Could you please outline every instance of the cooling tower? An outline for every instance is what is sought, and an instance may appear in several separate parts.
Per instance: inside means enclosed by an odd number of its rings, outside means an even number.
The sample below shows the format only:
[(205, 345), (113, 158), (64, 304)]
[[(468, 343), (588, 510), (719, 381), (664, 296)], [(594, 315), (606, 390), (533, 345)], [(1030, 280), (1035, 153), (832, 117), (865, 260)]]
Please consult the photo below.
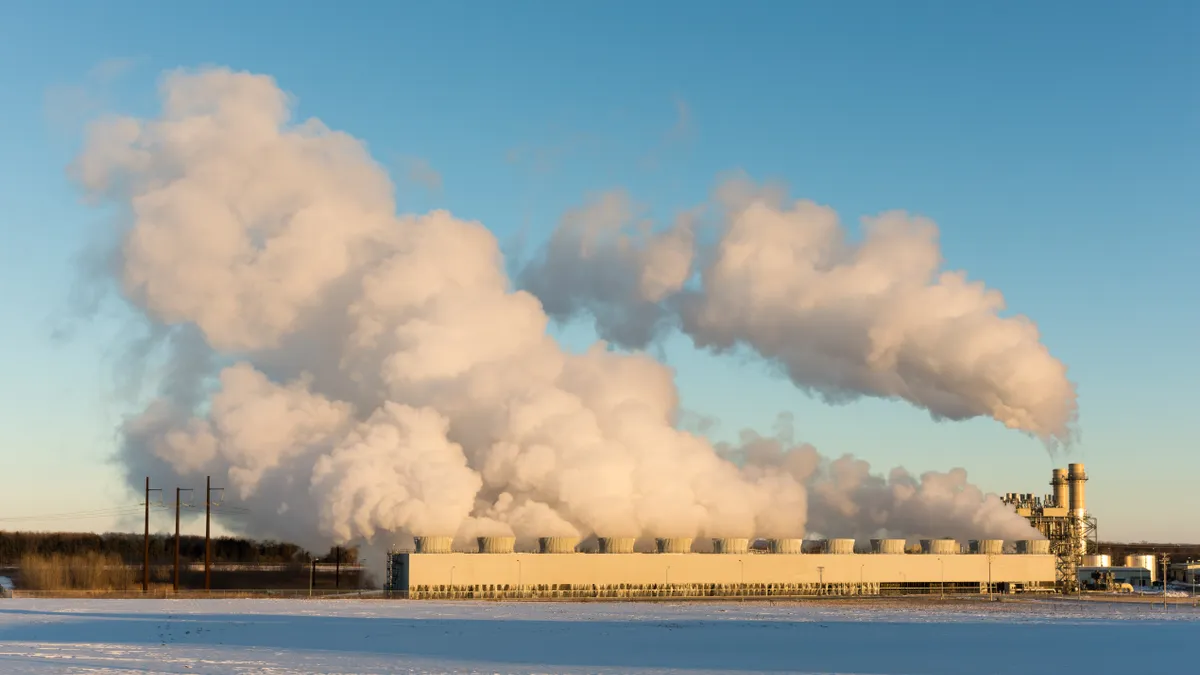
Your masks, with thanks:
[(687, 537), (680, 537), (678, 538), (659, 538), (656, 541), (658, 553), (691, 553), (693, 538)]
[(961, 546), (956, 540), (950, 539), (939, 539), (929, 540), (921, 540), (922, 551), (927, 554), (940, 555), (949, 555), (961, 553)]
[(452, 544), (453, 538), (448, 536), (426, 536), (414, 538), (417, 553), (428, 554), (443, 554), (452, 552)]
[(795, 538), (782, 538), (780, 539), (770, 539), (768, 542), (768, 548), (771, 554), (801, 554), (803, 551), (803, 540)]
[(871, 542), (873, 552), (877, 554), (905, 554), (905, 539), (872, 539)]
[(489, 554), (498, 554), (513, 553), (515, 544), (515, 537), (507, 536), (499, 537), (480, 537), (477, 539), (478, 543), (479, 552)]
[(636, 538), (632, 537), (598, 537), (599, 552), (605, 554), (629, 554), (634, 553)]
[(1050, 483), (1055, 507), (1066, 508), (1069, 502), (1067, 478), (1067, 471), (1064, 469), (1053, 469), (1052, 474), (1052, 479)]
[(826, 539), (825, 552), (829, 554), (854, 554), (855, 539), (838, 538), (840, 539)]
[(1085, 484), (1087, 478), (1083, 463), (1073, 463), (1068, 465), (1067, 471), (1069, 508), (1072, 515), (1082, 516), (1086, 513)]
[(749, 548), (749, 540), (745, 538), (712, 538), (714, 553), (723, 554), (744, 554), (748, 552)]
[(1017, 554), (1021, 554), (1044, 555), (1049, 554), (1049, 540), (1018, 540), (1016, 543)]
[(1085, 555), (1083, 558), (1083, 567), (1111, 567), (1111, 557), (1107, 554), (1096, 554), (1092, 555)]
[(998, 555), (1003, 554), (1003, 549), (1004, 541), (997, 539), (988, 539), (984, 540), (979, 540), (976, 545), (979, 554), (990, 555)]
[(578, 537), (543, 537), (538, 540), (541, 553), (548, 554), (559, 554), (574, 553), (580, 541)]

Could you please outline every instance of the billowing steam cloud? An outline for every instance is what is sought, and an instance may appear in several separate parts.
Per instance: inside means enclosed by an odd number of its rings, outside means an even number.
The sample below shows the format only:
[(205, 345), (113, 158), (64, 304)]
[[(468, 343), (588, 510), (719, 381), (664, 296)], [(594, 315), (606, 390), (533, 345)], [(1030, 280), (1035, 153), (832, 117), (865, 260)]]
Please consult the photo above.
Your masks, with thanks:
[[(642, 347), (674, 317), (699, 347), (721, 351), (744, 345), (782, 367), (796, 385), (834, 403), (866, 396), (903, 399), (929, 411), (935, 418), (956, 420), (985, 416), (1054, 444), (1071, 443), (1076, 412), (1076, 393), (1063, 365), (1041, 344), (1035, 324), (1023, 317), (1002, 318), (1003, 296), (958, 272), (943, 272), (935, 225), (926, 219), (894, 211), (864, 220), (864, 241), (850, 243), (833, 210), (807, 201), (788, 203), (779, 187), (760, 188), (739, 177), (722, 185), (715, 196), (720, 218), (714, 245), (695, 251), (694, 218), (687, 218), (668, 230), (652, 233), (643, 222), (636, 227), (621, 195), (607, 195), (565, 218), (541, 256), (523, 270), (525, 286), (540, 297), (553, 317), (564, 318), (585, 310), (593, 314), (602, 335), (627, 347)], [(693, 260), (697, 260), (699, 282), (688, 286)]]
[[(164, 81), (162, 116), (97, 123), (72, 171), (92, 197), (115, 204), (127, 216), (113, 270), (122, 295), (166, 338), (170, 376), (143, 412), (125, 423), (122, 459), (134, 483), (169, 470), (191, 485), (207, 474), (222, 480), (254, 514), (241, 527), (257, 535), (288, 536), (314, 546), (363, 537), (391, 539), (399, 534), (804, 536), (808, 510), (822, 518), (820, 527), (1002, 536), (1023, 522), (1012, 513), (1007, 520), (959, 476), (876, 479), (861, 464), (826, 466), (809, 446), (750, 438), (744, 448), (719, 450), (675, 425), (679, 412), (671, 370), (646, 356), (606, 351), (603, 343), (583, 354), (566, 353), (547, 335), (547, 313), (528, 291), (511, 291), (495, 237), (481, 225), (438, 211), (421, 216), (396, 215), (391, 183), (357, 140), (310, 120), (291, 123), (286, 95), (269, 78), (220, 70), (171, 73)], [(721, 292), (687, 297), (686, 319), (709, 342), (755, 339), (765, 352), (794, 349), (782, 337), (824, 312), (832, 317), (843, 299), (850, 307), (834, 324), (842, 341), (877, 343), (876, 372), (845, 354), (837, 370), (845, 387), (898, 394), (960, 416), (977, 408), (1010, 409), (1009, 417), (1039, 431), (1054, 416), (1028, 402), (1036, 392), (1013, 398), (1019, 385), (1031, 382), (1022, 362), (1030, 335), (953, 302), (942, 310), (966, 319), (916, 318), (886, 303), (888, 273), (915, 269), (915, 261), (888, 262), (881, 251), (863, 252), (853, 289), (876, 284), (870, 302), (830, 281), (808, 292), (808, 299), (762, 336), (766, 312), (783, 311), (802, 288), (764, 288), (755, 264), (788, 265), (763, 259), (778, 254), (795, 263), (805, 237), (837, 238), (825, 218), (804, 226), (790, 254), (771, 242), (786, 219), (807, 218), (755, 208), (746, 226), (732, 229), (708, 275)], [(692, 238), (689, 220), (634, 247), (595, 249), (619, 256), (635, 277), (577, 266), (582, 275), (562, 287), (609, 286), (623, 300), (664, 301), (684, 286), (691, 267)], [(584, 213), (569, 217), (543, 269), (548, 275), (569, 273), (557, 261), (589, 251), (578, 246), (603, 224)], [(795, 372), (814, 367), (833, 333), (799, 342)], [(725, 326), (720, 309), (762, 291)], [(622, 342), (646, 341), (651, 332), (620, 334)], [(620, 199), (601, 205), (618, 213), (630, 211)], [(814, 243), (810, 256), (833, 254)]]
[(808, 502), (808, 529), (810, 534), (863, 540), (877, 537), (926, 538), (952, 537), (961, 541), (977, 538), (997, 538), (1009, 540), (1042, 538), (1024, 519), (1018, 516), (995, 495), (986, 495), (977, 487), (967, 482), (966, 470), (956, 469), (946, 473), (928, 472), (916, 478), (901, 468), (895, 468), (885, 477), (871, 473), (869, 463), (848, 455), (830, 461), (820, 457), (812, 445), (796, 443), (790, 417), (782, 415), (774, 436), (766, 437), (748, 431), (743, 433), (738, 447), (722, 447), (723, 454), (740, 460), (750, 474), (763, 469), (784, 471), (806, 485)]

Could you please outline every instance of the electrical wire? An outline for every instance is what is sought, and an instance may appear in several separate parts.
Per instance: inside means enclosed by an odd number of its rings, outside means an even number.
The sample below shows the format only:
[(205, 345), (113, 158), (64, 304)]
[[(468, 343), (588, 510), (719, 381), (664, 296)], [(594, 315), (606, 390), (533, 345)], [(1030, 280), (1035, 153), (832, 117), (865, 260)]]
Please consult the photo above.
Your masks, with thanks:
[(84, 519), (119, 516), (140, 513), (145, 509), (143, 504), (101, 508), (69, 512), (64, 512), (47, 514), (0, 517), (0, 522), (14, 522), (38, 520), (61, 520)]

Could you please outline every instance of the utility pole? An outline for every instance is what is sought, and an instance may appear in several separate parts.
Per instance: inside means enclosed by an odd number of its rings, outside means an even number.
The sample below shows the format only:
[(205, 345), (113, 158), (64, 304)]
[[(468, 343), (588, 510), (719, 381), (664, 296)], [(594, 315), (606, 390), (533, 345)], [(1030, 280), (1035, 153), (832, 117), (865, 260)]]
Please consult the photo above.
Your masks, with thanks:
[(186, 489), (177, 487), (176, 493), (175, 510), (175, 540), (174, 563), (174, 579), (173, 590), (178, 594), (180, 582), (180, 523), (181, 501), (181, 493), (184, 491), (191, 491), (191, 489)]
[(992, 568), (992, 554), (988, 554), (988, 596), (989, 600), (993, 600)]
[(1168, 584), (1169, 556), (1164, 553), (1162, 562), (1163, 566), (1162, 587), (1162, 595), (1164, 602), (1164, 609), (1168, 609), (1168, 599), (1167, 592)]
[(340, 546), (335, 546), (335, 589), (340, 589)]
[(149, 588), (150, 568), (149, 518), (150, 504), (150, 492), (156, 491), (161, 493), (161, 489), (152, 490), (150, 487), (150, 479), (147, 475), (145, 483), (145, 497), (144, 544), (143, 569), (143, 580), (142, 587), (143, 593), (147, 593)]
[(206, 591), (211, 590), (211, 580), (210, 576), (211, 568), (210, 543), (210, 529), (212, 498), (212, 493), (215, 489), (219, 492), (223, 491), (223, 488), (211, 488), (211, 477), (206, 477), (206, 485), (205, 506), (206, 510), (205, 531), (205, 540), (204, 551), (205, 555), (204, 570), (204, 587)]

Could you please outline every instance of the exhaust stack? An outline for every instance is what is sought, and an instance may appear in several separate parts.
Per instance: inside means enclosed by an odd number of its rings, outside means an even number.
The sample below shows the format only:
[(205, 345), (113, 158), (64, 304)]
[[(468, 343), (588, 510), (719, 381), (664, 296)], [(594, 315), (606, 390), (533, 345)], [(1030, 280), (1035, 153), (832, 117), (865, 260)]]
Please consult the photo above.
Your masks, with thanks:
[(1069, 508), (1072, 515), (1081, 517), (1086, 514), (1085, 483), (1088, 480), (1083, 463), (1073, 463), (1068, 465), (1067, 475), (1069, 499)]

